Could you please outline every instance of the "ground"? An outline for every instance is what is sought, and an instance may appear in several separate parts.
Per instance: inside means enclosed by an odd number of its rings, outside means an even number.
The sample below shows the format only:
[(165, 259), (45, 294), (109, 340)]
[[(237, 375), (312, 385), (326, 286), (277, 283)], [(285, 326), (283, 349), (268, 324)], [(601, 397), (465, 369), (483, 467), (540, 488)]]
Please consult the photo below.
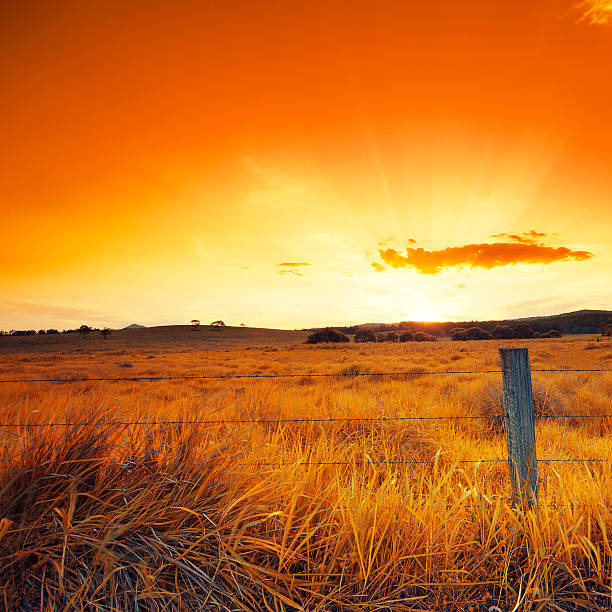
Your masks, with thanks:
[[(303, 344), (306, 332), (176, 327), (124, 331), (107, 338), (75, 336), (0, 338), (0, 379), (220, 376), (228, 378), (106, 382), (0, 383), (0, 421), (21, 427), (4, 428), (0, 485), (0, 552), (6, 569), (0, 572), (6, 600), (53, 609), (99, 600), (120, 610), (136, 606), (130, 595), (137, 584), (139, 610), (192, 609), (213, 604), (221, 609), (385, 609), (487, 609), (492, 602), (510, 610), (521, 599), (522, 609), (571, 609), (593, 609), (610, 604), (611, 464), (612, 452), (612, 395), (611, 372), (533, 372), (540, 493), (540, 512), (524, 514), (510, 505), (499, 373), (476, 373), (499, 369), (498, 347), (527, 346), (533, 369), (612, 369), (612, 342), (596, 342), (593, 335), (540, 340), (313, 346)], [(271, 375), (300, 374), (285, 378), (229, 378), (236, 375)], [(34, 428), (23, 425), (50, 422), (72, 425)]]

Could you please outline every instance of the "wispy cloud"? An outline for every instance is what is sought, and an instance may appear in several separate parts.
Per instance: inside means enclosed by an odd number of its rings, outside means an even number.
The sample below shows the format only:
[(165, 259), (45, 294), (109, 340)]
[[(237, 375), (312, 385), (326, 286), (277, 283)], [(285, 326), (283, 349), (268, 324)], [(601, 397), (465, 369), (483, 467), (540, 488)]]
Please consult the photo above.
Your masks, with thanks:
[(291, 275), (303, 277), (305, 275), (304, 274), (296, 270), (292, 269), (282, 269), (278, 271), (278, 274), (283, 275)]
[(277, 271), (277, 273), (283, 275), (304, 276), (304, 274), (298, 269), (305, 266), (309, 266), (312, 264), (305, 262), (285, 262), (277, 264), (281, 269)]
[(612, 23), (612, 0), (586, 0), (574, 6), (574, 9), (581, 11), (581, 20), (589, 23), (593, 25), (603, 25)]
[(508, 240), (512, 242), (516, 242), (526, 244), (540, 244), (542, 238), (546, 238), (547, 234), (543, 232), (538, 232), (534, 230), (529, 231), (518, 234), (513, 234), (505, 233), (495, 234), (490, 237), (493, 238), (500, 238)]
[[(422, 248), (407, 247), (404, 253), (392, 248), (380, 249), (379, 254), (383, 263), (392, 268), (401, 268), (408, 267), (424, 274), (437, 274), (445, 269), (467, 267), (488, 269), (518, 264), (547, 264), (564, 261), (584, 261), (594, 257), (593, 253), (586, 251), (579, 251), (564, 247), (551, 247), (543, 244), (537, 240), (547, 234), (532, 231), (519, 234), (498, 234), (493, 237), (506, 238), (505, 242), (471, 244), (449, 247), (439, 250), (426, 250)], [(380, 272), (386, 268), (379, 262), (374, 262), (371, 267)]]

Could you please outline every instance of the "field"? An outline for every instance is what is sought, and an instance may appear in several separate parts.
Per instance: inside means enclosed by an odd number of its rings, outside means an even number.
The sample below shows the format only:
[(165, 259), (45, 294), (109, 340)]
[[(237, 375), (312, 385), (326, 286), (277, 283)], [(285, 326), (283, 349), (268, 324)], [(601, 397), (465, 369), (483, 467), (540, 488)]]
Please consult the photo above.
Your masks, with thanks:
[[(569, 460), (539, 464), (540, 504), (537, 513), (512, 508), (507, 467), (503, 422), (498, 418), (401, 420), (396, 417), (496, 416), (502, 414), (500, 374), (427, 375), (431, 372), (499, 370), (499, 346), (528, 346), (532, 368), (612, 368), (612, 344), (584, 336), (545, 340), (307, 346), (304, 332), (171, 329), (163, 338), (149, 330), (136, 330), (108, 337), (0, 338), (0, 379), (301, 374), (334, 374), (330, 377), (311, 377), (0, 384), (0, 423), (22, 425), (0, 429), (0, 603), (7, 610), (490, 610), (610, 610), (611, 601), (612, 464), (584, 459), (612, 459), (612, 418), (601, 416), (612, 413), (612, 373), (533, 373), (538, 458)], [(361, 376), (370, 372), (422, 372), (418, 375)], [(22, 424), (51, 422), (68, 426), (26, 427)]]

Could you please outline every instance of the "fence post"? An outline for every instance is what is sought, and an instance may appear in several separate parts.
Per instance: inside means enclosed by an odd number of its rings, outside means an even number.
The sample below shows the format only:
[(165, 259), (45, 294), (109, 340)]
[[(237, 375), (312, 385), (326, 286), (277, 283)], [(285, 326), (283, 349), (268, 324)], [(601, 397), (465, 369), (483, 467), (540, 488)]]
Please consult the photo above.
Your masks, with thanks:
[(512, 498), (514, 504), (520, 503), (524, 507), (531, 509), (537, 503), (538, 485), (535, 437), (535, 417), (533, 403), (533, 395), (528, 348), (509, 349), (499, 348), (503, 382), (503, 396), (509, 467), (512, 486)]

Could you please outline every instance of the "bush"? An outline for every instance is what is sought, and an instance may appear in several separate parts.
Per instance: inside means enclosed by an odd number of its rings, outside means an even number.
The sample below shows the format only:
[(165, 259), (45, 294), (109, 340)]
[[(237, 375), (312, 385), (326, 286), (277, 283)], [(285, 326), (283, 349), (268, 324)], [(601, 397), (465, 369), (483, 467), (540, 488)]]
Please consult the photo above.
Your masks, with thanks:
[(489, 332), (479, 327), (472, 327), (465, 330), (466, 340), (488, 340), (493, 339), (493, 335)]
[(376, 342), (376, 335), (371, 330), (367, 329), (360, 329), (355, 333), (354, 340), (357, 343), (372, 342)]
[(434, 335), (428, 334), (424, 332), (416, 332), (413, 337), (413, 340), (419, 342), (436, 342), (438, 338)]
[(450, 330), (451, 338), (454, 341), (463, 341), (467, 339), (466, 336), (466, 330), (463, 328), (453, 328)]
[(333, 328), (324, 328), (326, 329), (319, 330), (310, 335), (305, 343), (311, 344), (324, 343), (336, 343), (349, 342), (349, 338), (341, 332)]
[(526, 323), (522, 323), (517, 326), (513, 329), (514, 338), (521, 339), (528, 339), (536, 337), (535, 331)]
[(402, 342), (409, 342), (414, 340), (414, 336), (412, 332), (408, 331), (403, 333), (399, 336), (399, 341)]
[(495, 338), (491, 333), (479, 327), (471, 327), (466, 329), (462, 328), (453, 328), (451, 331), (451, 336), (452, 340), (462, 341), (467, 340), (487, 340)]
[(544, 338), (558, 338), (562, 337), (562, 333), (555, 329), (552, 329), (547, 332), (540, 335), (539, 337)]
[(508, 326), (496, 326), (492, 333), (494, 338), (499, 339), (510, 339), (514, 338), (514, 333), (512, 329)]
[(385, 340), (389, 342), (397, 342), (398, 340), (398, 336), (397, 334), (393, 332), (390, 332), (386, 334)]

